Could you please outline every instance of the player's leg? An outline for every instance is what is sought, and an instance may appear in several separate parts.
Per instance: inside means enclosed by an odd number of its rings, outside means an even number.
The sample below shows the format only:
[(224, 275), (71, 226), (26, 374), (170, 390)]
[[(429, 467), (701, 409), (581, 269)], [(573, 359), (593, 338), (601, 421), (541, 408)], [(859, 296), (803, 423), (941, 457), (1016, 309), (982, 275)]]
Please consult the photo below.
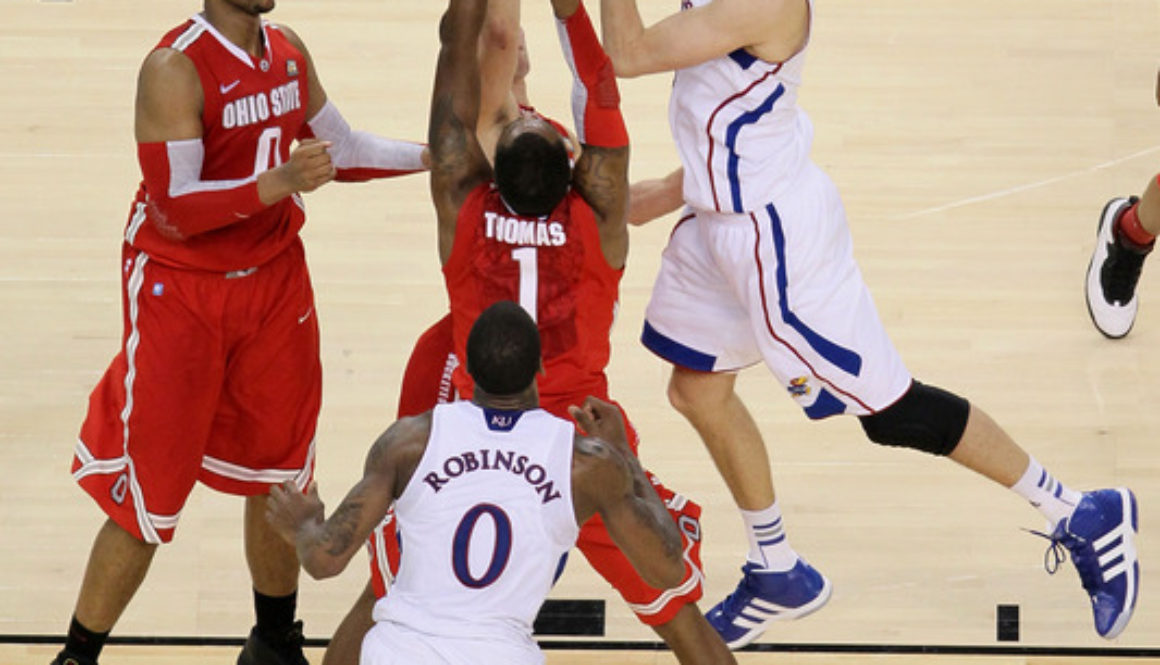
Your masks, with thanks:
[[(766, 211), (767, 230), (757, 227), (764, 255), (771, 256), (777, 268), (764, 271), (759, 286), (769, 293), (777, 293), (776, 306), (767, 306), (754, 329), (767, 328), (770, 336), (758, 338), (767, 362), (813, 418), (842, 413), (858, 415), (869, 438), (879, 444), (905, 447), (947, 457), (1009, 488), (1030, 501), (1049, 520), (1053, 541), (1069, 548), (1093, 603), (1097, 632), (1110, 638), (1122, 630), (1131, 614), (1138, 586), (1138, 567), (1135, 546), (1135, 500), (1126, 488), (1083, 495), (1067, 489), (1023, 450), (985, 413), (955, 394), (912, 380), (885, 332), (853, 258), (845, 214), (833, 183), (819, 170), (812, 167), (784, 203)], [(828, 252), (795, 261), (809, 250), (794, 247), (801, 237), (821, 237)], [(768, 301), (751, 292), (752, 309)], [(802, 370), (802, 381), (788, 378)], [(805, 367), (794, 369), (794, 357)], [(783, 352), (792, 348), (793, 358)]]
[(673, 652), (679, 663), (686, 665), (729, 665), (737, 662), (733, 654), (726, 646), (717, 632), (701, 612), (696, 603), (689, 603), (682, 606), (671, 620), (663, 624), (651, 626)]
[(674, 366), (668, 390), (668, 397), (673, 407), (686, 418), (698, 433), (730, 491), (737, 506), (744, 511), (759, 511), (773, 504), (775, 497), (768, 455), (760, 432), (750, 413), (734, 390), (736, 374), (731, 372), (699, 372), (679, 366)]
[[(675, 365), (669, 389), (670, 400), (700, 434), (740, 509), (750, 546), (742, 578), (735, 592), (708, 612), (709, 620), (731, 648), (738, 648), (758, 637), (772, 621), (798, 618), (821, 608), (830, 596), (830, 583), (808, 564), (791, 548), (772, 484), (764, 442), (749, 413), (734, 391), (734, 370), (757, 362), (762, 358), (752, 330), (751, 317), (730, 282), (718, 268), (736, 260), (720, 261), (715, 254), (727, 249), (714, 244), (740, 242), (749, 256), (753, 255), (752, 220), (747, 216), (716, 217), (704, 224), (702, 210), (676, 228), (662, 258), (662, 266), (648, 306), (643, 341), (648, 348)], [(723, 225), (745, 238), (716, 238), (711, 230)]]
[[(736, 662), (733, 655), (696, 605), (703, 592), (700, 552), (701, 539), (700, 506), (663, 486), (656, 477), (648, 473), (650, 481), (681, 531), (687, 572), (684, 580), (674, 588), (665, 590), (656, 589), (645, 583), (611, 538), (599, 517), (595, 516), (582, 526), (577, 542), (577, 547), (596, 571), (620, 593), (641, 622), (653, 628), (683, 665), (728, 665)], [(630, 428), (630, 436), (635, 438), (635, 432)]]
[(359, 665), (361, 645), (367, 633), (374, 625), (372, 612), (376, 599), (372, 585), (369, 581), (337, 628), (328, 645), (323, 658), (322, 665)]
[(398, 570), (401, 557), (400, 542), (392, 508), (368, 540), (368, 546), (370, 562), (370, 579), (333, 635), (324, 656), (323, 665), (357, 665), (360, 661), (360, 648), (369, 629), (374, 626), (373, 609), (377, 600), (385, 596)]
[[(948, 455), (952, 460), (998, 483), (1024, 498), (1046, 518), (1053, 549), (1059, 546), (1067, 548), (1091, 599), (1097, 633), (1109, 639), (1121, 633), (1132, 616), (1139, 588), (1139, 562), (1134, 540), (1138, 526), (1135, 496), (1126, 487), (1081, 493), (1066, 487), (1017, 444), (987, 413), (955, 395), (917, 383), (896, 405), (876, 414), (862, 417), (863, 424), (875, 442)], [(1059, 564), (1058, 558), (1049, 560), (1048, 571), (1054, 573)]]
[(299, 566), (294, 548), (280, 538), (263, 516), (268, 486), (290, 480), (304, 490), (312, 478), (314, 463), (314, 437), (321, 400), (321, 371), (318, 328), (311, 285), (300, 242), (249, 275), (221, 281), (229, 296), (223, 319), (230, 334), (226, 342), (230, 363), (200, 475), (201, 482), (219, 491), (245, 496), (245, 552), (252, 579), (256, 622), (238, 659), (239, 665), (304, 665), (302, 623), (295, 620)]
[(143, 542), (120, 527), (109, 518), (98, 533), (94, 541), (66, 641), (66, 646), (53, 661), (53, 665), (63, 665), (71, 659), (78, 665), (87, 665), (94, 663), (107, 636), (137, 591), (149, 568), (157, 545)]
[(200, 276), (159, 266), (127, 246), (124, 250), (124, 345), (91, 395), (89, 409), (78, 440), (72, 475), (109, 516), (93, 543), (66, 644), (55, 662), (95, 663), (106, 638), (144, 579), (157, 547), (173, 538), (179, 514), (196, 479), (216, 402), (216, 392), (202, 387), (220, 385), (223, 364), (217, 353), (221, 339), (201, 314), (215, 307), (214, 294), (203, 292)]
[(244, 545), (246, 561), (250, 572), (256, 621), (243, 651), (238, 660), (239, 665), (305, 665), (306, 661), (301, 651), (303, 641), (301, 621), (295, 621), (300, 566), (294, 546), (285, 541), (265, 518), (267, 495), (245, 496), (244, 515)]
[(1157, 176), (1149, 181), (1142, 197), (1114, 198), (1107, 202), (1100, 216), (1097, 228), (1097, 240), (1088, 268), (1085, 284), (1085, 296), (1092, 321), (1104, 336), (1115, 339), (1126, 336), (1134, 323), (1138, 307), (1135, 291), (1145, 258), (1153, 249), (1156, 236), (1160, 231), (1160, 183)]
[[(953, 394), (917, 383), (895, 404), (875, 414), (862, 416), (863, 425), (873, 441), (886, 445), (906, 447), (948, 456), (954, 461), (989, 478), (1023, 497), (1047, 519), (1052, 549), (1067, 547), (1091, 601), (1097, 633), (1109, 639), (1120, 634), (1131, 618), (1138, 593), (1140, 573), (1135, 538), (1138, 526), (1135, 496), (1126, 488), (1106, 489), (1082, 494), (1062, 484), (1012, 440), (985, 412)], [(1048, 558), (1048, 572), (1054, 573), (1061, 561), (1059, 557)]]

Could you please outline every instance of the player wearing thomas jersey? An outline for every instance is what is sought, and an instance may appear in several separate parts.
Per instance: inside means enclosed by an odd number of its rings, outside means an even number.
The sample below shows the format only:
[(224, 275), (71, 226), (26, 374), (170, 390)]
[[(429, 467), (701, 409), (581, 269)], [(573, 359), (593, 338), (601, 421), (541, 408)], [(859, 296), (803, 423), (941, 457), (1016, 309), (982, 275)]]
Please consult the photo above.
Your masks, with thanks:
[[(456, 100), (480, 98), (489, 110), (457, 109), (455, 119), (446, 117), (441, 95), (469, 84), (462, 79), (447, 81), (452, 71), (462, 78), (479, 67), (462, 63), (438, 73), (429, 140), (445, 148), (433, 147), (433, 191), (439, 212), (440, 250), (452, 313), (422, 334), (409, 363), (400, 399), (400, 415), (431, 404), (448, 393), (442, 380), (436, 384), (435, 373), (454, 369), (454, 392), (469, 397), (472, 389), (463, 364), (468, 326), (480, 310), (499, 299), (517, 300), (535, 316), (544, 341), (544, 375), (537, 380), (543, 406), (550, 413), (565, 417), (567, 406), (592, 394), (607, 399), (606, 367), (609, 357), (609, 334), (627, 250), (627, 230), (625, 224), (627, 139), (607, 61), (582, 7), (575, 1), (556, 3), (560, 37), (576, 78), (578, 139), (584, 148), (572, 172), (563, 139), (567, 131), (528, 110), (521, 86), (511, 86), (512, 72), (490, 76), (503, 100), (488, 102), (488, 90), (453, 95)], [(637, 574), (597, 517), (584, 524), (577, 545), (595, 569), (621, 593), (642, 621), (656, 629), (683, 663), (726, 663), (735, 662), (694, 605), (701, 594), (699, 507), (649, 478), (683, 531), (688, 569), (684, 580), (673, 589), (655, 589)], [(353, 663), (353, 638), (367, 629), (366, 607), (385, 592), (400, 557), (391, 517), (371, 540), (373, 592), (367, 588), (338, 629), (326, 657), (327, 665)], [(507, 21), (496, 18), (497, 7), (508, 3), (488, 3), (489, 26), (482, 53), (518, 43), (518, 16)], [(466, 127), (479, 126), (465, 156), (455, 144)], [(445, 362), (450, 340), (460, 361)], [(444, 32), (444, 58), (453, 40)], [(635, 451), (637, 438), (630, 428), (629, 442)], [(494, 173), (486, 156), (494, 153)]]
[[(572, 423), (538, 409), (535, 376), (540, 366), (539, 333), (527, 312), (511, 301), (501, 301), (483, 312), (470, 331), (466, 357), (475, 387), (472, 401), (458, 401), (395, 423), (377, 440), (368, 454), (363, 476), (327, 521), (315, 485), (306, 497), (291, 482), (272, 490), (269, 519), (299, 552), (305, 569), (317, 578), (339, 573), (392, 504), (408, 538), (399, 575), (389, 595), (374, 605), (375, 626), (366, 636), (360, 660), (364, 664), (531, 665), (545, 662), (532, 637), (532, 622), (552, 583), (558, 559), (575, 542), (579, 524), (599, 513), (640, 575), (659, 587), (676, 583), (685, 573), (678, 532), (628, 447), (618, 409), (593, 397), (571, 410), (588, 435), (577, 433)], [(457, 18), (455, 0), (447, 16)]]
[(1009, 488), (1032, 503), (1049, 521), (1052, 542), (1070, 549), (1092, 603), (1097, 633), (1110, 639), (1124, 629), (1132, 613), (1138, 589), (1135, 497), (1125, 488), (1081, 494), (1060, 484), (979, 408), (954, 394), (913, 380), (884, 330), (854, 258), (844, 210), (833, 182), (808, 158), (813, 130), (797, 99), (814, 10), (809, 0), (682, 0), (682, 11), (646, 28), (632, 0), (601, 0), (605, 43), (619, 77), (676, 70), (670, 104), (670, 125), (683, 165), (682, 195), (688, 207), (668, 242), (647, 311), (642, 340), (650, 350), (674, 364), (669, 400), (699, 431), (741, 510), (751, 545), (737, 590), (709, 612), (710, 621), (733, 648), (758, 638), (772, 621), (806, 615), (827, 602), (831, 584), (790, 547), (773, 488), (765, 446), (753, 420), (733, 389), (737, 370), (762, 360), (810, 419), (849, 414), (857, 416), (871, 441), (945, 456)]
[[(613, 269), (601, 249), (600, 233), (592, 209), (574, 188), (562, 200), (547, 216), (529, 217), (515, 214), (504, 204), (496, 184), (486, 181), (470, 193), (460, 209), (453, 248), (443, 268), (452, 313), (453, 337), (458, 357), (463, 357), (469, 324), (490, 303), (503, 299), (515, 299), (534, 316), (541, 333), (545, 368), (538, 382), (544, 408), (560, 412), (557, 402), (579, 395), (607, 396), (607, 382), (604, 370), (610, 356), (609, 332), (612, 326), (623, 267)], [(462, 363), (453, 376), (459, 395), (470, 397), (471, 386)]]
[(145, 575), (157, 545), (172, 539), (186, 498), (196, 482), (246, 498), (246, 551), (254, 588), (257, 622), (238, 663), (304, 663), (300, 623), (294, 623), (297, 581), (297, 559), (262, 519), (267, 488), (288, 479), (304, 488), (313, 473), (315, 426), (320, 403), (321, 373), (313, 295), (299, 232), (306, 218), (300, 195), (333, 180), (362, 180), (422, 170), (422, 146), (352, 131), (326, 95), (304, 44), (290, 29), (263, 21), (274, 0), (206, 0), (202, 12), (167, 33), (144, 61), (138, 83), (135, 130), (142, 181), (126, 224), (123, 249), (124, 345), (92, 394), (73, 462), (74, 477), (109, 516), (94, 545), (67, 642), (56, 662), (94, 663), (107, 635)]

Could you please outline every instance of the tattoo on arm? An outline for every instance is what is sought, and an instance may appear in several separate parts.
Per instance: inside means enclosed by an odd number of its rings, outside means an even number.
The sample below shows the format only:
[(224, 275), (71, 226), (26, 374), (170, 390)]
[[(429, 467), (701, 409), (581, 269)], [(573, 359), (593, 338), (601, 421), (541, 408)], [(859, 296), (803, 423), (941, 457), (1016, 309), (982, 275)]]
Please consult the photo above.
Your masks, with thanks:
[(332, 556), (341, 556), (349, 549), (355, 538), (363, 506), (362, 501), (357, 498), (349, 498), (340, 505), (326, 523), (322, 543), (327, 553)]
[(575, 170), (575, 184), (577, 189), (591, 207), (603, 216), (622, 213), (627, 205), (627, 148), (605, 148), (585, 145), (581, 159), (584, 163)]
[(430, 126), (428, 140), (433, 162), (433, 168), (439, 168), (447, 161), (464, 152), (466, 147), (465, 129), (456, 111), (452, 94), (438, 95), (433, 101), (430, 116)]

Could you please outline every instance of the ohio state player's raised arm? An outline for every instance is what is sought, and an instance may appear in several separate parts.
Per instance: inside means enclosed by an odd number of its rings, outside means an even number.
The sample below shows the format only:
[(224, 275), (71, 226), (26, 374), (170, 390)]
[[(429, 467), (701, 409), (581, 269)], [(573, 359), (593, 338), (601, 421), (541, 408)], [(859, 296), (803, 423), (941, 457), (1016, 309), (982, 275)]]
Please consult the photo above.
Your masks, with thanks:
[(499, 137), (504, 127), (519, 115), (519, 105), (513, 92), (513, 83), (517, 71), (522, 38), (520, 23), (520, 0), (489, 0), (484, 22), (479, 39), (480, 101), (478, 116), (477, 133), (480, 144), (490, 162), (494, 162), (494, 156)]
[(385, 138), (369, 132), (353, 130), (325, 92), (313, 60), (304, 43), (294, 31), (283, 25), (270, 27), (281, 30), (292, 44), (301, 51), (306, 61), (308, 88), (308, 102), (306, 112), (308, 122), (298, 138), (317, 138), (331, 143), (328, 151), (336, 170), (335, 180), (342, 182), (356, 182), (398, 176), (425, 170), (423, 155), (425, 147), (422, 143)]
[(572, 106), (575, 126), (583, 151), (573, 170), (573, 185), (593, 210), (599, 224), (602, 248), (609, 265), (618, 269), (624, 266), (627, 254), (628, 240), (627, 227), (629, 138), (619, 106), (620, 98), (611, 61), (601, 46), (582, 2), (578, 0), (552, 0), (561, 45), (574, 77)]
[(480, 103), (478, 49), (479, 35), (487, 4), (487, 0), (451, 0), (439, 26), (441, 46), (437, 62), (429, 119), (428, 140), (431, 159), (430, 187), (439, 225), (439, 246), (441, 258), (445, 261), (451, 251), (459, 209), (470, 191), (491, 176), (491, 168), (481, 149), (475, 133)]
[(601, 14), (604, 45), (615, 66), (617, 77), (630, 77), (685, 68), (722, 56), (741, 48), (748, 48), (755, 56), (771, 61), (787, 60), (803, 44), (806, 34), (801, 23), (789, 20), (789, 14), (809, 13), (807, 0), (714, 0), (681, 11), (645, 28), (635, 0), (601, 0)]
[(201, 117), (204, 99), (199, 77), (191, 59), (176, 50), (161, 47), (146, 58), (139, 75), (135, 112), (135, 134), (138, 145), (138, 157), (157, 228), (167, 235), (182, 239), (239, 222), (293, 193), (311, 191), (332, 179), (335, 171), (326, 150), (328, 143), (313, 140), (305, 142), (293, 151), (288, 163), (248, 178), (224, 181), (205, 181), (201, 179), (204, 151)]
[(431, 426), (431, 411), (417, 416), (400, 419), (384, 432), (370, 448), (364, 466), (364, 474), (327, 519), (314, 482), (305, 496), (290, 481), (271, 487), (266, 517), (284, 539), (295, 546), (303, 569), (315, 579), (331, 577), (341, 572), (355, 553), (361, 550), (371, 532), (382, 520), (390, 506), (407, 485), (426, 448)]

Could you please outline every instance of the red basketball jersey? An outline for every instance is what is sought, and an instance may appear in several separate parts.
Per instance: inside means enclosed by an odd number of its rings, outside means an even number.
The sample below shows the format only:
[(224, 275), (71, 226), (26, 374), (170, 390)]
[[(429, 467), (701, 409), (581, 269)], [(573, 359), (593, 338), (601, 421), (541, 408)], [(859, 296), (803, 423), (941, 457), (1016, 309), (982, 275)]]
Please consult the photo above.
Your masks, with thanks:
[[(304, 132), (308, 102), (307, 61), (276, 26), (263, 21), (264, 56), (254, 57), (225, 38), (199, 14), (162, 37), (156, 48), (176, 48), (196, 65), (204, 96), (202, 116), (204, 155), (200, 187), (215, 188), (234, 186), (256, 179), (260, 173), (288, 161), (291, 143)], [(239, 222), (183, 240), (174, 240), (162, 235), (150, 218), (156, 213), (149, 204), (149, 193), (142, 181), (126, 229), (126, 241), (154, 258), (179, 266), (226, 272), (262, 265), (291, 244), (305, 221), (304, 206), (298, 194), (284, 199)]]
[[(573, 189), (550, 215), (538, 218), (520, 217), (508, 209), (492, 183), (483, 183), (470, 193), (460, 210), (452, 252), (443, 269), (450, 305), (456, 354), (464, 360), (469, 331), (476, 318), (488, 306), (501, 299), (518, 302), (535, 318), (540, 332), (545, 373), (537, 378), (542, 405), (591, 394), (607, 398), (607, 382), (604, 370), (610, 358), (610, 330), (617, 306), (619, 281), (624, 271), (611, 268), (605, 260), (594, 213)], [(455, 371), (454, 382), (461, 396), (470, 398), (472, 385), (463, 362)]]

